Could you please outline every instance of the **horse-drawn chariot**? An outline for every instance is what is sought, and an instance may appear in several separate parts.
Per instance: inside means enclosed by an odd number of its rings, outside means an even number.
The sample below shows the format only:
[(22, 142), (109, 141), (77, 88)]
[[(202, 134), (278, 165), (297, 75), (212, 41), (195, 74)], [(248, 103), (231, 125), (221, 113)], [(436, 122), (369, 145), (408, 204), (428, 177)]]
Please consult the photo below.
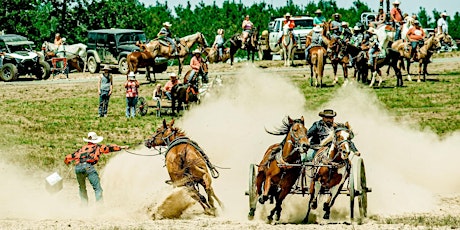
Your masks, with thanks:
[[(250, 164), (249, 171), (249, 188), (246, 193), (249, 197), (249, 219), (253, 219), (258, 202), (263, 204), (268, 200), (277, 202), (267, 218), (270, 223), (276, 213), (276, 220), (280, 219), (282, 202), (288, 194), (296, 195), (309, 196), (307, 213), (302, 223), (308, 223), (310, 211), (318, 207), (318, 196), (328, 196), (322, 208), (325, 212), (323, 218), (328, 220), (330, 216), (330, 210), (339, 194), (346, 194), (349, 198), (349, 215), (352, 222), (355, 217), (355, 199), (357, 197), (359, 220), (367, 217), (367, 193), (372, 191), (367, 186), (367, 182), (364, 162), (361, 157), (350, 153), (350, 146), (353, 135), (347, 123), (335, 129), (332, 133), (329, 147), (323, 146), (317, 153), (311, 162), (302, 160), (301, 154), (306, 154), (309, 143), (306, 134), (302, 134), (301, 128), (291, 128), (297, 123), (302, 123), (303, 128), (303, 120), (297, 119), (285, 123), (284, 134), (288, 134), (283, 143), (270, 146), (259, 165)], [(293, 134), (294, 130), (299, 130), (297, 135)], [(279, 154), (274, 156), (275, 151)]]

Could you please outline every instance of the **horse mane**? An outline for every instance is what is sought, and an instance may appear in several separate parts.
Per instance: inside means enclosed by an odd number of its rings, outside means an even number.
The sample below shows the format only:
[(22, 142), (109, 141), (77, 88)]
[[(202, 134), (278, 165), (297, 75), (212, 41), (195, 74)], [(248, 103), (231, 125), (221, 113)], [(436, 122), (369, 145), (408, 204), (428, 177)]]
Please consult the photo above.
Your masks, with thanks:
[(193, 39), (194, 36), (198, 36), (196, 35), (201, 33), (199, 32), (189, 35), (185, 36), (182, 38), (180, 39), (183, 40), (186, 42), (190, 41), (192, 37)]
[(291, 128), (293, 124), (298, 123), (302, 123), (301, 119), (296, 119), (292, 120), (292, 124), (290, 124), (288, 119), (289, 118), (285, 117), (282, 122), (282, 125), (279, 127), (274, 130), (276, 131), (270, 131), (266, 129), (264, 130), (268, 133), (274, 135), (286, 135), (289, 133), (290, 129)]

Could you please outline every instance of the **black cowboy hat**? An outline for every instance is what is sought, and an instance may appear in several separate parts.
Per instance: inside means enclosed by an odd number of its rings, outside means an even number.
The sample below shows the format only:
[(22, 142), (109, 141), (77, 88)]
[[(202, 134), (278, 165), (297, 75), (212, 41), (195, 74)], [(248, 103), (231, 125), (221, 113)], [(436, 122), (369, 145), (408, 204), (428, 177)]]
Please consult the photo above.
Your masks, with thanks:
[(319, 111), (319, 116), (322, 117), (335, 117), (337, 115), (336, 112), (331, 109), (325, 109), (324, 111), (320, 112)]

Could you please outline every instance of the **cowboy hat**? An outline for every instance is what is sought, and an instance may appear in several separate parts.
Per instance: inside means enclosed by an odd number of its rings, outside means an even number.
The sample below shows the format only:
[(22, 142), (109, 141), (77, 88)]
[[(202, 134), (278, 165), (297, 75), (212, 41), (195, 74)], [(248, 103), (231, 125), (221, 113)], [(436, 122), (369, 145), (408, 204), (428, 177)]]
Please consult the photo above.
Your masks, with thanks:
[(445, 12), (443, 12), (439, 15), (442, 16), (447, 16), (447, 13)]
[(356, 25), (355, 25), (353, 29), (353, 30), (358, 31), (356, 30), (361, 30), (361, 27)]
[(415, 24), (413, 25), (419, 25), (421, 23), (417, 20), (416, 19), (413, 23)]
[(315, 14), (321, 14), (323, 12), (319, 9), (318, 8), (315, 12)]
[(196, 49), (191, 53), (194, 54), (201, 54), (201, 50), (197, 48), (198, 49)]
[(401, 3), (397, 0), (396, 0), (391, 4), (395, 5), (399, 5)]
[(177, 78), (177, 76), (175, 72), (171, 72), (169, 75), (170, 78)]
[(291, 17), (291, 14), (289, 13), (287, 13), (283, 16), (286, 17)]
[(107, 65), (105, 65), (102, 70), (111, 70), (111, 68)]
[(333, 16), (335, 17), (339, 17), (342, 16), (338, 13), (334, 13)]
[(366, 31), (370, 33), (375, 33), (375, 29), (372, 27), (371, 27)]
[(320, 25), (316, 25), (313, 29), (314, 32), (318, 32), (322, 31), (322, 29)]
[(337, 115), (336, 112), (331, 109), (325, 109), (324, 111), (320, 112), (319, 111), (319, 116), (322, 117), (335, 117)]
[(343, 21), (341, 24), (343, 26), (348, 26), (349, 25), (348, 22)]
[(129, 71), (128, 78), (131, 79), (135, 79), (135, 73), (131, 71), (130, 73)]
[(169, 22), (165, 22), (164, 21), (163, 26), (171, 27), (173, 25)]
[(103, 139), (103, 137), (102, 136), (98, 136), (95, 132), (89, 132), (87, 136), (87, 138), (83, 138), (83, 139), (85, 142), (98, 143), (102, 141)]

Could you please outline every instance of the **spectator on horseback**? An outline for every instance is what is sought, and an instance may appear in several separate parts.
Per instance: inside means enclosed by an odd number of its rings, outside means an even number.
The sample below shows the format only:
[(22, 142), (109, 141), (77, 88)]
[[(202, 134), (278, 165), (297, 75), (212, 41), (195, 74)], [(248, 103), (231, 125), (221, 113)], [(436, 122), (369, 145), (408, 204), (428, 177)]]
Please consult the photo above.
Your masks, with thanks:
[(316, 15), (313, 20), (313, 26), (323, 26), (323, 24), (326, 20), (324, 16), (322, 16), (322, 11), (319, 9), (318, 8), (315, 12)]
[(310, 44), (305, 50), (305, 56), (308, 64), (309, 62), (310, 64), (311, 58), (309, 51), (312, 47), (321, 46), (322, 46), (323, 42), (322, 37), (322, 29), (320, 25), (316, 25), (313, 29), (312, 31), (313, 31)]
[(55, 34), (54, 45), (58, 47), (62, 45), (63, 45), (63, 40), (60, 35), (60, 33), (57, 33)]
[(369, 23), (369, 27), (373, 27), (376, 28), (385, 23), (386, 19), (386, 15), (384, 11), (383, 6), (379, 6), (378, 14), (374, 21)]
[(83, 140), (88, 143), (82, 147), (71, 154), (69, 154), (65, 157), (64, 162), (68, 166), (73, 160), (75, 163), (75, 170), (76, 178), (78, 182), (79, 186), (79, 192), (82, 204), (83, 205), (88, 205), (88, 196), (86, 186), (86, 179), (87, 177), (94, 190), (95, 194), (96, 202), (103, 202), (103, 190), (101, 186), (99, 176), (97, 171), (95, 167), (94, 167), (98, 162), (101, 154), (109, 154), (110, 152), (119, 151), (122, 149), (127, 149), (129, 146), (120, 146), (113, 144), (108, 145), (98, 144), (103, 140), (103, 136), (99, 136), (94, 132), (88, 132), (87, 138), (83, 138)]
[(157, 35), (157, 37), (161, 39), (165, 39), (170, 43), (172, 47), (171, 52), (172, 52), (171, 56), (176, 56), (178, 55), (175, 42), (173, 38), (172, 39), (172, 34), (170, 30), (170, 28), (172, 25), (172, 24), (168, 22), (164, 22), (166, 23), (163, 23), (163, 26)]
[(340, 38), (340, 37), (342, 30), (342, 26), (341, 15), (339, 13), (335, 13), (334, 15), (333, 13), (333, 21), (331, 23), (330, 27), (331, 35), (336, 38)]
[(113, 78), (111, 74), (109, 73), (110, 69), (110, 67), (105, 65), (103, 69), (104, 73), (99, 77), (98, 87), (99, 99), (99, 107), (98, 111), (99, 113), (99, 117), (106, 117), (107, 115), (109, 100), (113, 90)]
[[(314, 122), (307, 132), (307, 136), (310, 140), (310, 144), (311, 146), (307, 152), (306, 156), (302, 154), (302, 162), (308, 161), (312, 161), (320, 147), (321, 142), (334, 130), (334, 117), (337, 115), (336, 112), (331, 109), (326, 109), (323, 111), (319, 112), (319, 116), (323, 118), (318, 121)], [(360, 155), (359, 151), (358, 151), (353, 142), (350, 142), (350, 147), (353, 152), (355, 152), (355, 155)], [(331, 142), (327, 144), (330, 145)]]
[(252, 22), (249, 19), (249, 15), (246, 15), (244, 21), (243, 19), (242, 28), (243, 29), (242, 36), (242, 47), (240, 48), (244, 49), (245, 48), (245, 44), (248, 37), (250, 33), (251, 33), (254, 26)]
[(177, 78), (177, 75), (173, 72), (172, 71), (169, 75), (170, 79), (165, 85), (163, 89), (164, 93), (169, 100), (172, 100), (171, 90), (175, 85), (179, 84), (179, 82)]
[(197, 48), (192, 52), (193, 56), (190, 61), (190, 66), (192, 69), (189, 79), (191, 79), (189, 81), (192, 85), (196, 85), (198, 76), (200, 73), (203, 77), (203, 82), (207, 83), (207, 79), (204, 79), (207, 77), (205, 73), (203, 72), (202, 68), (202, 64), (204, 61), (201, 56), (201, 51)]
[(138, 94), (139, 82), (136, 80), (134, 72), (129, 72), (128, 76), (128, 80), (125, 82), (124, 86), (126, 89), (126, 113), (125, 113), (127, 118), (134, 118), (136, 114), (136, 106), (138, 98)]
[(364, 36), (363, 29), (360, 23), (358, 25), (358, 23), (354, 26), (353, 30), (353, 34), (350, 41), (351, 44), (357, 47), (361, 47), (362, 41), (363, 43)]
[(212, 47), (218, 51), (218, 61), (221, 61), (223, 56), (224, 42), (224, 30), (222, 29), (218, 29), (217, 31), (217, 35), (215, 36), (215, 40)]
[(341, 39), (344, 41), (349, 41), (349, 40), (353, 35), (353, 34), (350, 28), (349, 27), (349, 23), (344, 21), (343, 20), (342, 24)]
[(399, 8), (400, 3), (399, 0), (395, 0), (393, 3), (393, 7), (390, 11), (390, 16), (396, 31), (394, 38), (394, 42), (395, 41), (400, 39), (401, 30), (401, 26), (405, 23), (404, 22), (401, 10)]
[[(294, 39), (294, 46), (296, 45), (297, 41), (297, 37), (294, 31), (295, 25), (296, 27), (294, 20), (291, 19), (291, 17), (290, 13), (286, 13), (284, 17), (285, 19), (283, 23), (283, 28), (288, 26), (289, 32), (290, 30)], [(277, 44), (279, 45), (281, 43), (281, 39), (283, 35), (284, 31), (284, 30), (285, 29), (281, 30), (280, 31), (278, 34), (278, 40)]]
[(448, 34), (448, 26), (446, 18), (447, 18), (447, 14), (448, 13), (444, 12), (439, 16), (441, 16), (437, 21), (437, 34)]
[(422, 29), (418, 20), (417, 20), (415, 21), (414, 22), (414, 27), (412, 27), (408, 30), (407, 35), (407, 39), (411, 44), (411, 62), (418, 58), (416, 57), (418, 52), (418, 46), (423, 46), (424, 42), (425, 35), (425, 31)]
[(380, 50), (380, 43), (379, 43), (377, 35), (375, 35), (375, 29), (371, 27), (366, 31), (368, 32), (370, 37), (369, 38), (368, 42), (369, 52), (368, 50), (369, 58), (368, 65), (373, 66), (374, 66), (374, 53)]

